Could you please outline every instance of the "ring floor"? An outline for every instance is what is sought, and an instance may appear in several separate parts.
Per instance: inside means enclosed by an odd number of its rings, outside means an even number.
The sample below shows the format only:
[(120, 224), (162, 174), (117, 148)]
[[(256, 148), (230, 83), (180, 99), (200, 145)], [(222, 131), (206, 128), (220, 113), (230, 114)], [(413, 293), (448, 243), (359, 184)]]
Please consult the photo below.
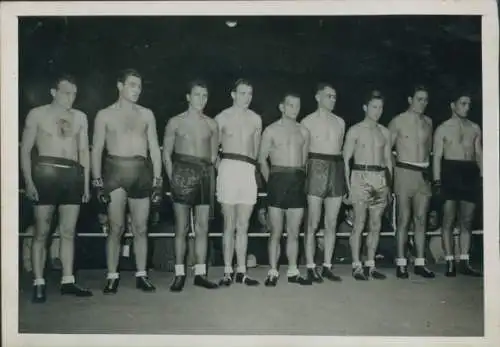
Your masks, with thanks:
[[(78, 273), (79, 283), (93, 290), (95, 296), (88, 298), (62, 297), (58, 291), (58, 275), (52, 272), (47, 279), (47, 302), (43, 304), (31, 304), (31, 282), (29, 278), (21, 278), (19, 296), (19, 333), (131, 334), (220, 334), (224, 335), (243, 334), (285, 335), (376, 336), (483, 336), (483, 279), (460, 276), (449, 278), (444, 277), (442, 264), (429, 267), (438, 272), (436, 279), (423, 279), (413, 275), (407, 280), (396, 279), (394, 268), (381, 268), (389, 277), (384, 281), (356, 282), (350, 275), (350, 265), (336, 265), (336, 272), (344, 278), (342, 283), (327, 282), (303, 287), (286, 282), (286, 266), (280, 270), (280, 280), (276, 288), (268, 288), (262, 284), (258, 287), (248, 287), (238, 284), (211, 291), (193, 286), (191, 274), (187, 279), (184, 291), (180, 293), (171, 293), (168, 288), (174, 274), (165, 272), (151, 272), (149, 276), (158, 289), (155, 293), (143, 293), (136, 289), (133, 272), (122, 273), (119, 291), (115, 296), (105, 296), (102, 292), (104, 270), (85, 270)], [(267, 267), (249, 268), (249, 275), (263, 281), (267, 273)], [(209, 277), (214, 280), (219, 279), (222, 274), (223, 268), (210, 268)]]

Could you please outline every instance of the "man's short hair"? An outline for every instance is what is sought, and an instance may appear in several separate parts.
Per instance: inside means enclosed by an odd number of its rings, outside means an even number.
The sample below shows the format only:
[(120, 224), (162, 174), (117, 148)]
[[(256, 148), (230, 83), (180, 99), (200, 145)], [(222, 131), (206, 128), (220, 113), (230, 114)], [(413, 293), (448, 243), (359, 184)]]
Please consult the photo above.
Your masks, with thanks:
[(427, 93), (428, 95), (428, 89), (423, 85), (417, 85), (413, 87), (411, 91), (412, 92), (410, 96), (411, 97), (413, 98), (416, 94), (418, 92), (422, 91)]
[(336, 90), (331, 84), (323, 82), (319, 83), (318, 83), (316, 87), (316, 94), (323, 91), (324, 89), (329, 88), (333, 90)]
[(66, 81), (76, 86), (76, 80), (73, 75), (67, 74), (61, 74), (55, 78), (52, 84), (52, 88), (56, 90), (58, 89), (61, 82)]
[(203, 88), (208, 91), (208, 87), (207, 83), (203, 80), (199, 79), (197, 79), (190, 81), (187, 85), (187, 94), (190, 94), (195, 87), (199, 87)]
[(367, 106), (372, 100), (380, 100), (384, 101), (384, 97), (382, 93), (378, 90), (372, 90), (365, 97), (363, 105)]
[(453, 103), (457, 102), (461, 97), (469, 97), (471, 100), (472, 98), (472, 94), (470, 91), (466, 90), (457, 90), (452, 93), (450, 102)]
[(124, 84), (126, 82), (127, 78), (132, 77), (130, 76), (136, 77), (142, 80), (142, 77), (138, 71), (134, 69), (128, 68), (130, 69), (125, 69), (121, 71), (118, 77), (117, 82), (120, 82)]
[(253, 88), (253, 87), (252, 83), (248, 80), (243, 78), (237, 79), (233, 86), (232, 91), (232, 92), (236, 92), (237, 88), (241, 85), (245, 85), (250, 87)]
[(287, 97), (292, 97), (296, 98), (300, 100), (300, 98), (301, 98), (299, 94), (295, 92), (289, 91), (290, 92), (286, 92), (283, 96), (282, 101), (281, 99), (281, 103), (284, 103)]

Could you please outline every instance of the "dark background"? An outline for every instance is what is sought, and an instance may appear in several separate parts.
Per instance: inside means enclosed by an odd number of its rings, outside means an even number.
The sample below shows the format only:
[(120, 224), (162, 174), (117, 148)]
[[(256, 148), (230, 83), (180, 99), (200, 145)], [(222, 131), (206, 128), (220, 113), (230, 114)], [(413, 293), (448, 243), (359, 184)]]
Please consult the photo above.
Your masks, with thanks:
[(136, 68), (143, 76), (143, 90), (140, 103), (153, 110), (157, 118), (159, 135), (162, 139), (166, 120), (186, 109), (185, 95), (187, 82), (194, 78), (204, 78), (209, 84), (210, 94), (206, 112), (212, 117), (231, 104), (230, 89), (235, 79), (245, 77), (254, 82), (254, 96), (251, 108), (262, 115), (265, 126), (279, 117), (277, 105), (283, 93), (289, 90), (300, 92), (302, 99), (301, 118), (315, 109), (315, 85), (323, 80), (337, 87), (338, 100), (335, 112), (350, 125), (363, 118), (362, 105), (363, 96), (373, 87), (382, 89), (387, 99), (381, 123), (387, 124), (390, 119), (407, 108), (407, 97), (414, 84), (425, 84), (430, 89), (430, 101), (427, 112), (438, 124), (450, 116), (449, 103), (450, 97), (456, 88), (471, 90), (474, 97), (470, 118), (481, 125), (481, 20), (479, 16), (332, 16), (310, 17), (242, 17), (235, 28), (226, 27), (226, 17), (67, 17), (21, 18), (19, 27), (20, 67), (20, 126), (30, 108), (50, 102), (50, 81), (62, 71), (76, 76), (79, 89), (75, 106), (88, 114), (91, 134), (96, 112), (112, 103), (117, 99), (116, 78), (121, 68)]

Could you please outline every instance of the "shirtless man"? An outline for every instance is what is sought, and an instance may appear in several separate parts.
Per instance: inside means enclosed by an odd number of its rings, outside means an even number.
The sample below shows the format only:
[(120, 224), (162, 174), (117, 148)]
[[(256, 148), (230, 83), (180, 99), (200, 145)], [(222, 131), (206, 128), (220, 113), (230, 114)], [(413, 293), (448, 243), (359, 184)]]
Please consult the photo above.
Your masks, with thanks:
[[(311, 285), (312, 281), (301, 277), (297, 266), (298, 248), (298, 238), (303, 216), (306, 197), (305, 192), (305, 182), (306, 178), (305, 167), (309, 146), (309, 131), (303, 126), (296, 122), (300, 109), (300, 98), (297, 94), (287, 93), (278, 107), (282, 114), (282, 118), (267, 127), (263, 133), (259, 157), (259, 161), (263, 176), (267, 184), (267, 195), (269, 219), (271, 224), (271, 235), (269, 239), (269, 249), (270, 269), (265, 282), (265, 286), (276, 286), (279, 275), (277, 268), (279, 249), (283, 227), (283, 217), (286, 216), (288, 270), (287, 275), (289, 283), (298, 283), (304, 285)], [(267, 163), (268, 158), (270, 159), (271, 167)]]
[[(235, 277), (237, 283), (243, 283), (250, 286), (255, 286), (260, 283), (246, 275), (246, 262), (248, 238), (247, 234), (250, 217), (257, 200), (257, 176), (256, 160), (260, 143), (262, 124), (261, 117), (248, 108), (252, 99), (253, 88), (250, 82), (241, 79), (236, 81), (231, 93), (234, 105), (220, 112), (215, 119), (218, 125), (219, 133), (219, 140), (222, 148), (221, 159), (218, 165), (218, 172), (216, 186), (217, 201), (221, 203), (224, 220), (223, 246), (224, 250), (224, 275), (219, 284), (229, 286)], [(233, 275), (232, 263), (235, 248), (236, 252), (237, 264), (236, 276)]]
[[(130, 69), (123, 71), (117, 82), (119, 97), (115, 103), (98, 112), (95, 121), (93, 141), (92, 160), (93, 185), (100, 203), (107, 206), (110, 228), (107, 240), (107, 282), (103, 291), (106, 294), (114, 294), (118, 291), (119, 275), (117, 271), (120, 253), (120, 241), (124, 231), (125, 213), (128, 204), (132, 220), (132, 232), (134, 236), (134, 252), (136, 256), (136, 287), (146, 292), (153, 292), (155, 288), (148, 279), (146, 270), (147, 260), (147, 225), (151, 203), (156, 206), (161, 200), (162, 179), (161, 174), (162, 167), (161, 156), (157, 135), (155, 117), (151, 110), (137, 104), (142, 88), (142, 79), (138, 72)], [(103, 163), (102, 154), (106, 146), (107, 154)], [(151, 157), (152, 169), (148, 156), (148, 149)]]
[[(319, 84), (315, 96), (318, 106), (317, 110), (303, 119), (301, 124), (309, 130), (310, 136), (310, 143), (308, 151), (306, 192), (308, 209), (307, 224), (305, 239), (305, 251), (307, 266), (307, 278), (317, 283), (323, 282), (322, 276), (332, 281), (341, 281), (341, 278), (332, 272), (332, 263), (333, 252), (335, 248), (337, 219), (343, 198), (346, 192), (344, 167), (341, 153), (345, 130), (345, 124), (344, 120), (332, 113), (336, 102), (337, 92), (330, 84)], [(314, 262), (314, 255), (316, 247), (315, 236), (321, 216), (323, 202), (325, 207), (324, 228), (324, 262), (320, 276)]]
[(477, 201), (480, 197), (482, 173), (482, 154), (481, 131), (478, 125), (467, 119), (471, 103), (471, 97), (467, 94), (457, 94), (450, 104), (452, 114), (451, 118), (441, 124), (436, 130), (434, 137), (434, 150), (433, 165), (434, 187), (437, 193), (444, 202), (442, 224), (442, 241), (447, 265), (445, 275), (449, 277), (457, 276), (453, 254), (452, 239), (453, 227), (458, 208), (460, 217), (458, 222), (460, 233), (460, 263), (458, 271), (462, 274), (477, 277), (481, 277), (481, 273), (471, 268), (469, 261), (469, 254), (471, 242), (471, 226)]
[(432, 194), (430, 181), (431, 179), (429, 158), (432, 147), (432, 120), (423, 113), (428, 103), (428, 92), (424, 87), (419, 86), (414, 89), (412, 96), (408, 98), (409, 107), (407, 111), (397, 116), (390, 122), (389, 127), (391, 134), (391, 142), (396, 150), (396, 157), (394, 185), (398, 215), (397, 222), (397, 255), (396, 262), (397, 268), (396, 277), (405, 279), (409, 278), (407, 267), (406, 250), (410, 220), (413, 214), (414, 236), (417, 256), (415, 260), (414, 273), (425, 278), (432, 278), (436, 275), (425, 267), (425, 256), (424, 258), (428, 209)]
[[(62, 295), (67, 294), (86, 297), (93, 296), (91, 292), (76, 285), (73, 273), (75, 229), (80, 210), (80, 205), (87, 202), (89, 198), (89, 157), (87, 116), (82, 112), (72, 108), (77, 92), (76, 84), (72, 76), (62, 76), (56, 80), (50, 91), (53, 99), (52, 103), (31, 109), (27, 117), (22, 137), (21, 152), (21, 164), (26, 186), (26, 194), (34, 203), (35, 227), (32, 248), (32, 257), (34, 280), (33, 302), (42, 303), (46, 301), (46, 284), (43, 276), (45, 264), (47, 240), (56, 206), (59, 212), (59, 223), (58, 228), (61, 239), (61, 258), (63, 270), (60, 291)], [(32, 164), (32, 150), (35, 146), (38, 152), (37, 157)]]
[(170, 287), (171, 291), (178, 292), (183, 289), (186, 277), (184, 261), (186, 249), (186, 237), (189, 230), (190, 214), (191, 207), (195, 207), (195, 251), (196, 259), (194, 285), (210, 289), (217, 288), (217, 284), (207, 281), (206, 261), (210, 212), (213, 207), (215, 179), (215, 171), (214, 166), (218, 153), (219, 144), (217, 123), (203, 113), (208, 97), (208, 89), (205, 83), (201, 81), (195, 81), (190, 83), (186, 98), (189, 104), (188, 110), (170, 119), (167, 124), (164, 137), (163, 156), (166, 170), (170, 183), (176, 222), (176, 232), (175, 245), (176, 253), (175, 278), (173, 283)]
[[(385, 275), (375, 269), (375, 257), (380, 234), (382, 217), (389, 200), (390, 191), (389, 187), (392, 174), (392, 165), (391, 139), (389, 130), (378, 123), (383, 111), (383, 97), (379, 91), (372, 91), (365, 101), (363, 108), (365, 112), (365, 119), (351, 127), (347, 133), (344, 148), (344, 159), (346, 176), (349, 192), (349, 199), (353, 206), (354, 216), (354, 223), (350, 241), (353, 263), (353, 277), (357, 280), (366, 280), (370, 278), (379, 279), (386, 279)], [(369, 213), (368, 220), (369, 224), (368, 233), (366, 240), (367, 258), (364, 271), (360, 259), (360, 242), (362, 233), (365, 228), (367, 209)], [(354, 157), (351, 175), (350, 159)]]

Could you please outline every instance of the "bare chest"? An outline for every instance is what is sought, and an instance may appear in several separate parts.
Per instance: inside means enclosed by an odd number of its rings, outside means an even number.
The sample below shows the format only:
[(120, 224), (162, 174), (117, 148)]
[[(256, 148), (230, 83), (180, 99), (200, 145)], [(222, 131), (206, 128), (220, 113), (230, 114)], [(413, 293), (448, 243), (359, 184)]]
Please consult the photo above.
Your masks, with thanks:
[(142, 134), (146, 133), (147, 125), (146, 123), (138, 113), (132, 113), (130, 114), (115, 114), (110, 117), (107, 125), (108, 131), (116, 135), (123, 135), (128, 136)]
[(180, 122), (179, 126), (176, 131), (176, 136), (183, 140), (190, 141), (205, 141), (210, 139), (212, 134), (212, 130), (206, 121), (202, 119), (197, 120), (185, 120)]
[(241, 137), (245, 138), (254, 134), (256, 129), (256, 125), (250, 119), (243, 117), (228, 117), (224, 123), (222, 130), (223, 135), (229, 137)]
[(372, 148), (375, 150), (381, 150), (386, 144), (387, 140), (379, 128), (370, 129), (372, 128), (362, 128), (359, 135), (358, 140), (360, 147), (365, 148)]
[(337, 120), (333, 118), (317, 118), (311, 122), (308, 127), (311, 134), (311, 140), (318, 142), (334, 141), (340, 139), (342, 135), (342, 127), (341, 123)]
[(432, 135), (431, 125), (424, 120), (418, 120), (414, 121), (406, 120), (401, 123), (400, 129), (398, 133), (398, 141), (409, 142), (413, 144), (421, 144), (425, 143), (429, 140)]
[(284, 129), (282, 128), (276, 131), (273, 141), (274, 146), (277, 148), (288, 148), (299, 147), (303, 146), (305, 142), (305, 138), (300, 130), (301, 129), (297, 127), (292, 129)]
[(468, 147), (473, 146), (475, 139), (476, 133), (473, 127), (466, 125), (453, 124), (448, 126), (445, 130), (444, 140), (446, 144), (453, 145), (457, 145), (464, 146)]
[(41, 122), (40, 127), (41, 133), (43, 136), (57, 139), (62, 140), (66, 140), (75, 138), (79, 131), (79, 125), (76, 120), (75, 116), (71, 113), (67, 113), (63, 114), (57, 115), (52, 115), (48, 117), (48, 118)]

